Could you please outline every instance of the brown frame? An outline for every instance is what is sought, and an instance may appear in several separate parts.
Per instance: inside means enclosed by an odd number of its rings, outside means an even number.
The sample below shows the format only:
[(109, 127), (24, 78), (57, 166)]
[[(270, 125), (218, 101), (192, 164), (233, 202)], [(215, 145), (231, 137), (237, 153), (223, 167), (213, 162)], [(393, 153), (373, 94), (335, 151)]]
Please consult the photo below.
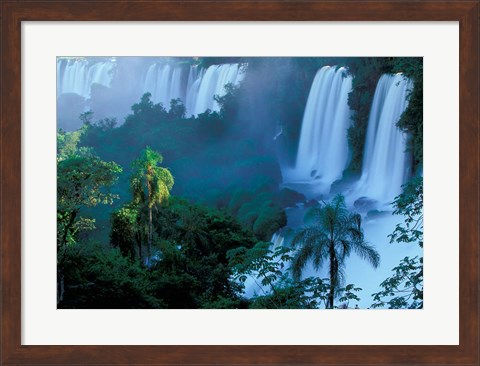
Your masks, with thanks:
[[(256, 1), (236, 0), (232, 1), (204, 0), (199, 1), (109, 0), (80, 1), (76, 0), (3, 0), (1, 6), (1, 117), (0, 154), (1, 172), (0, 215), (2, 311), (0, 363), (5, 365), (32, 364), (190, 364), (235, 364), (239, 365), (254, 364), (438, 364), (479, 365), (479, 180), (479, 0), (418, 1), (414, 0), (394, 1), (365, 0), (289, 1), (276, 0)], [(21, 346), (21, 26), (22, 21), (48, 21), (85, 21), (171, 21), (190, 20), (227, 21), (254, 20), (314, 21), (458, 21), (460, 25), (460, 275), (460, 345), (454, 346), (209, 346)]]

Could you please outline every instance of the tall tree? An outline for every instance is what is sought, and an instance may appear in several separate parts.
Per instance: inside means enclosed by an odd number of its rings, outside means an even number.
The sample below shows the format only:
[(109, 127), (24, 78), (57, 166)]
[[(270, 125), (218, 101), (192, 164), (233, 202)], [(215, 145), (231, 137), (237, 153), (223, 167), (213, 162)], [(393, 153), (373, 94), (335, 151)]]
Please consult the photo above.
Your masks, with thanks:
[(59, 303), (63, 298), (64, 288), (63, 276), (64, 272), (64, 265), (67, 247), (76, 243), (78, 232), (94, 229), (95, 220), (81, 215), (82, 209), (103, 204), (111, 204), (118, 196), (109, 192), (108, 188), (114, 184), (122, 170), (115, 162), (105, 162), (95, 155), (91, 149), (76, 147), (83, 132), (79, 130), (71, 133), (60, 131), (57, 136), (58, 143), (57, 162), (57, 252), (59, 285), (58, 296)]
[(312, 260), (315, 269), (318, 270), (323, 267), (324, 262), (328, 260), (328, 267), (330, 286), (326, 308), (333, 308), (334, 300), (343, 281), (344, 276), (345, 260), (353, 251), (363, 259), (367, 260), (376, 269), (380, 262), (380, 257), (377, 251), (364, 240), (364, 235), (361, 226), (361, 215), (350, 212), (346, 207), (344, 197), (339, 194), (330, 202), (319, 207), (311, 208), (304, 217), (307, 225), (296, 234), (292, 242), (293, 245), (302, 245), (295, 254), (292, 264), (293, 275), (296, 280), (300, 279), (302, 272), (309, 260)]
[(163, 161), (163, 156), (159, 153), (147, 146), (141, 153), (140, 157), (133, 162), (134, 173), (131, 178), (131, 186), (134, 203), (145, 206), (148, 211), (148, 230), (146, 262), (149, 266), (153, 236), (152, 209), (156, 206), (161, 204), (168, 200), (174, 181), (172, 174), (168, 169), (159, 166)]

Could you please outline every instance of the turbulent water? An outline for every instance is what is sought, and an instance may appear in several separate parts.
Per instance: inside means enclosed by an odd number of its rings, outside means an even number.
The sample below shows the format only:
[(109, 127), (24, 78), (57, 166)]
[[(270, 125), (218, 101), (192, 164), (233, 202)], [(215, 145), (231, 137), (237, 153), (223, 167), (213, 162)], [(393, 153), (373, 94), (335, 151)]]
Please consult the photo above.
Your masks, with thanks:
[(408, 93), (412, 86), (412, 82), (401, 74), (394, 75), (383, 75), (377, 85), (369, 119), (364, 154), (362, 173), (360, 180), (355, 188), (356, 195), (370, 198), (383, 203), (391, 202), (401, 191), (401, 186), (406, 182), (411, 171), (409, 154), (406, 150), (407, 135), (400, 130), (396, 125), (408, 104), (407, 99)]
[(110, 87), (116, 65), (114, 61), (108, 61), (90, 62), (85, 59), (57, 59), (57, 95), (68, 93), (74, 93), (89, 99), (92, 85), (96, 83), (108, 87)]
[(348, 155), (347, 130), (351, 123), (350, 118), (351, 114), (348, 104), (348, 95), (352, 88), (352, 77), (348, 75), (346, 68), (340, 68), (325, 66), (318, 71), (313, 81), (305, 108), (295, 166), (294, 168), (284, 170), (284, 178), (286, 182), (314, 185), (318, 187), (318, 193), (328, 193), (331, 183), (340, 178), (348, 162)]

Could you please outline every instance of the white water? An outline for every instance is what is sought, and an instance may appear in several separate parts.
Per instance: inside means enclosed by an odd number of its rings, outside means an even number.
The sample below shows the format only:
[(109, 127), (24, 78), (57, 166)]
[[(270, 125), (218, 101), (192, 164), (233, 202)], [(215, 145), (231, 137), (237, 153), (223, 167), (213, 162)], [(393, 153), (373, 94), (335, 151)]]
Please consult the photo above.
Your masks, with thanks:
[(352, 88), (352, 79), (345, 68), (340, 68), (325, 66), (318, 71), (311, 87), (306, 106), (303, 119), (295, 167), (291, 169), (284, 169), (284, 181), (288, 183), (297, 183), (315, 185), (318, 189), (318, 193), (328, 193), (331, 183), (340, 178), (348, 162), (349, 152), (348, 154), (347, 130), (350, 125), (351, 112), (348, 106), (348, 95)]
[(373, 101), (367, 130), (361, 178), (354, 190), (356, 197), (365, 196), (385, 204), (393, 201), (396, 196), (401, 193), (401, 186), (406, 182), (411, 171), (409, 155), (406, 151), (407, 136), (396, 125), (401, 115), (408, 105), (407, 99), (408, 93), (412, 86), (412, 82), (399, 73), (395, 75), (383, 75), (378, 82)]
[(162, 103), (167, 110), (169, 110), (170, 100), (179, 98), (184, 102), (187, 112), (187, 116), (193, 115), (197, 115), (204, 112), (208, 109), (212, 111), (219, 111), (220, 107), (214, 99), (214, 95), (223, 96), (226, 94), (225, 85), (231, 83), (237, 86), (244, 77), (241, 65), (237, 64), (232, 64), (212, 65), (205, 70), (201, 69), (194, 65), (187, 67), (162, 63), (156, 63), (151, 65), (145, 77), (144, 92), (150, 92), (152, 95), (152, 101)]
[(75, 93), (87, 99), (90, 98), (91, 88), (94, 83), (100, 84), (106, 87), (110, 87), (111, 82), (113, 78), (116, 64), (114, 61), (108, 61), (90, 62), (85, 59), (70, 59), (68, 60), (62, 59), (57, 60), (57, 96), (67, 93)]
[[(208, 109), (212, 111), (219, 111), (220, 107), (214, 99), (215, 95), (222, 96), (226, 94), (225, 85), (231, 83), (237, 86), (244, 79), (246, 65), (236, 64), (211, 65), (206, 70), (198, 66), (178, 62), (172, 59), (166, 59), (141, 67), (132, 67), (133, 79), (140, 80), (140, 85), (128, 85), (136, 99), (124, 102), (130, 104), (137, 102), (144, 93), (149, 92), (154, 103), (161, 103), (169, 111), (171, 99), (181, 99), (185, 105), (187, 112), (187, 116), (196, 115), (204, 112)], [(88, 99), (90, 98), (91, 88), (95, 82), (106, 87), (112, 87), (112, 81), (115, 76), (125, 79), (125, 75), (116, 75), (116, 73), (125, 72), (120, 70), (115, 59), (103, 61), (81, 58), (57, 58), (57, 97), (66, 93), (74, 93)]]
[(182, 78), (183, 69), (181, 66), (168, 64), (154, 63), (149, 68), (146, 74), (143, 93), (147, 92), (151, 93), (151, 100), (156, 103), (161, 103), (168, 111), (170, 104), (170, 100), (179, 98), (184, 101), (185, 99), (185, 87)]
[[(340, 177), (348, 161), (348, 149), (346, 135), (350, 114), (347, 107), (348, 93), (351, 88), (351, 80), (346, 80), (339, 77), (344, 71), (331, 68), (322, 68), (317, 74), (311, 88), (303, 120), (298, 152), (295, 168), (283, 171), (285, 184), (308, 196), (327, 193), (332, 182)], [(365, 146), (363, 170), (360, 180), (353, 189), (356, 198), (364, 196), (374, 199), (384, 204), (391, 202), (395, 196), (401, 193), (401, 185), (406, 182), (410, 173), (410, 164), (409, 155), (406, 151), (406, 135), (395, 126), (401, 115), (408, 105), (407, 97), (413, 83), (401, 75), (383, 75), (378, 83), (371, 109)], [(376, 269), (354, 254), (345, 261), (345, 284), (352, 283), (363, 289), (358, 294), (362, 300), (358, 302), (359, 308), (367, 308), (373, 303), (371, 294), (380, 290), (379, 284), (392, 274), (392, 270), (404, 256), (421, 256), (424, 251), (416, 245), (390, 244), (388, 236), (403, 219), (388, 212), (371, 219), (364, 216), (365, 239), (377, 249), (381, 256), (380, 266)], [(306, 209), (299, 207), (287, 211), (288, 227), (297, 229), (303, 225), (299, 222), (293, 222), (292, 217), (305, 214)], [(310, 262), (303, 272), (303, 278), (314, 276), (322, 278), (328, 277), (327, 268), (321, 268), (318, 272)], [(251, 283), (247, 296), (253, 296)], [(292, 184), (292, 182), (304, 181), (304, 184)], [(391, 206), (381, 208), (391, 212)], [(277, 232), (272, 239), (272, 244), (277, 238)], [(354, 307), (357, 302), (352, 302), (349, 306)], [(349, 207), (353, 212), (355, 207)]]
[(224, 64), (220, 65), (213, 65), (208, 68), (204, 74), (201, 74), (198, 88), (195, 86), (194, 92), (190, 94), (192, 100), (187, 103), (191, 109), (186, 112), (196, 115), (205, 112), (208, 108), (212, 111), (219, 111), (220, 107), (213, 97), (214, 95), (223, 96), (226, 94), (225, 85), (230, 84), (238, 85), (244, 76), (241, 66), (238, 64)]

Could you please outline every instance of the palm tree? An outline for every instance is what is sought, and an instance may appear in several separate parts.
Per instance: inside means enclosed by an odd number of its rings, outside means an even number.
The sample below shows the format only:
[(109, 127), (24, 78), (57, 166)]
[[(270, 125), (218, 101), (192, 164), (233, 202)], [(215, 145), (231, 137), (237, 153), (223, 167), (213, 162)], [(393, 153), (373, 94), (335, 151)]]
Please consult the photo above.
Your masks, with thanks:
[(140, 157), (133, 162), (134, 173), (131, 179), (131, 186), (134, 202), (147, 208), (148, 212), (148, 232), (146, 262), (147, 260), (147, 267), (150, 259), (153, 237), (152, 210), (156, 205), (160, 205), (168, 199), (175, 180), (168, 169), (159, 166), (163, 160), (163, 156), (159, 153), (147, 146), (141, 153)]
[(327, 308), (333, 308), (334, 300), (343, 281), (345, 260), (353, 251), (363, 259), (367, 260), (376, 269), (380, 262), (380, 257), (377, 251), (364, 240), (364, 235), (361, 226), (361, 215), (351, 212), (346, 208), (344, 196), (338, 194), (330, 203), (326, 203), (322, 206), (310, 209), (305, 216), (305, 220), (308, 224), (298, 232), (292, 241), (292, 245), (302, 244), (294, 256), (292, 263), (292, 270), (294, 279), (300, 279), (302, 272), (309, 260), (312, 260), (314, 268), (318, 271), (328, 259), (329, 267), (330, 288), (327, 301)]

